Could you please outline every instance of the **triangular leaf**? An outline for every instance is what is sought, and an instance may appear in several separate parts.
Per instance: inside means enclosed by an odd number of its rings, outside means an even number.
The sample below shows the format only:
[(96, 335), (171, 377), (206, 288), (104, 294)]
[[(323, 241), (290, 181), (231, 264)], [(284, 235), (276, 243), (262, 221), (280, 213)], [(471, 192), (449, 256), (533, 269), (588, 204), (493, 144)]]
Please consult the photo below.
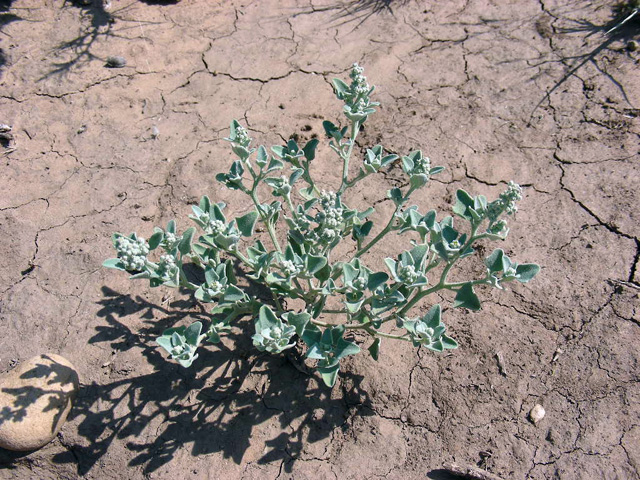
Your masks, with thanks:
[(288, 313), (283, 315), (285, 318), (288, 324), (294, 326), (296, 330), (296, 334), (300, 337), (302, 337), (306, 327), (309, 322), (311, 318), (310, 314), (305, 312), (299, 313), (288, 312)]
[(236, 217), (237, 226), (242, 235), (246, 237), (249, 237), (253, 235), (256, 222), (258, 218), (258, 214), (254, 209), (246, 214), (240, 217)]
[(371, 356), (374, 360), (378, 361), (379, 356), (379, 352), (381, 341), (381, 340), (378, 336), (374, 341), (372, 345), (368, 348), (368, 350)]
[(480, 302), (473, 290), (473, 285), (470, 283), (466, 283), (459, 289), (456, 295), (453, 305), (454, 308), (458, 307), (462, 307), (471, 310), (479, 310), (481, 306)]

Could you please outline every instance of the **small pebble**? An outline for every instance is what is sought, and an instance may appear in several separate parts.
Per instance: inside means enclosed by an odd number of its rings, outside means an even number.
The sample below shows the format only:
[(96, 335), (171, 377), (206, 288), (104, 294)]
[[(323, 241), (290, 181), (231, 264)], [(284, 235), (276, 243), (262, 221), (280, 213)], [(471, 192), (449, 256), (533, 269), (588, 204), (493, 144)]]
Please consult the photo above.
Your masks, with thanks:
[(160, 133), (160, 132), (157, 126), (153, 125), (151, 129), (151, 137), (152, 139), (156, 139), (159, 137)]
[(82, 125), (77, 131), (77, 134), (81, 134), (85, 132), (87, 130), (87, 126), (86, 125)]
[(127, 63), (125, 58), (121, 56), (109, 56), (106, 60), (106, 67), (111, 68), (120, 68), (125, 67)]
[(4, 133), (9, 132), (12, 130), (12, 127), (8, 125), (4, 124), (0, 124), (0, 133)]
[(544, 418), (545, 414), (545, 410), (541, 405), (537, 404), (530, 410), (529, 417), (534, 424), (535, 425)]
[(638, 42), (634, 40), (630, 40), (627, 44), (626, 48), (628, 49), (626, 50), (633, 52), (638, 50)]

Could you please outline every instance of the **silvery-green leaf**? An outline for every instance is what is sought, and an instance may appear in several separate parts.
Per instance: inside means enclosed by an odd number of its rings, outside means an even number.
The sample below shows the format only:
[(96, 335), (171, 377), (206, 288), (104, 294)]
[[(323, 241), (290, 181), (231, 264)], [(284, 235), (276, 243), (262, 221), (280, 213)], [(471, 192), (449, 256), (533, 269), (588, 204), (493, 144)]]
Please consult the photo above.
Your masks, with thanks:
[(398, 204), (403, 201), (403, 196), (402, 191), (398, 188), (392, 188), (392, 189), (388, 191), (387, 196), (394, 201), (394, 203)]
[(368, 280), (367, 288), (372, 291), (384, 284), (390, 277), (384, 272), (377, 272), (369, 275)]
[(339, 141), (343, 138), (343, 134), (342, 134), (340, 129), (335, 125), (331, 122), (326, 120), (324, 121), (323, 122), (323, 127), (328, 137), (334, 138), (338, 141)]
[(305, 263), (306, 270), (313, 275), (316, 273), (326, 265), (327, 265), (327, 261), (326, 257), (309, 255), (306, 256)]
[(229, 285), (226, 289), (223, 295), (223, 300), (226, 302), (235, 302), (242, 301), (245, 297), (244, 292), (234, 285)]
[(184, 255), (188, 254), (191, 250), (191, 242), (194, 232), (195, 234), (195, 227), (191, 227), (185, 231), (178, 245), (178, 250)]
[(454, 349), (458, 347), (458, 344), (454, 339), (443, 334), (440, 338), (440, 340), (444, 349)]
[(211, 204), (210, 203), (210, 199), (206, 195), (201, 198), (201, 199), (199, 203), (199, 208), (200, 208), (202, 212), (208, 212), (210, 208)]
[(314, 345), (320, 342), (322, 337), (322, 333), (319, 328), (315, 325), (309, 322), (303, 332), (302, 338), (306, 345), (310, 348)]
[(540, 266), (536, 264), (521, 264), (516, 267), (516, 280), (522, 283), (526, 283), (532, 279), (538, 274), (540, 270)]
[(452, 209), (455, 214), (470, 220), (470, 216), (468, 210), (473, 209), (474, 205), (474, 198), (468, 194), (465, 190), (459, 189), (456, 192), (456, 201)]
[(240, 217), (236, 217), (236, 222), (239, 230), (244, 237), (249, 237), (253, 235), (255, 225), (258, 218), (258, 214), (254, 209), (246, 214)]
[(351, 264), (347, 263), (345, 263), (342, 270), (343, 274), (344, 282), (347, 285), (351, 285), (352, 281), (358, 276), (359, 272), (359, 271), (354, 268)]
[(290, 185), (294, 185), (297, 180), (304, 174), (304, 170), (300, 168), (295, 168), (291, 174), (288, 180)]
[(327, 299), (327, 296), (322, 296), (313, 306), (312, 313), (312, 317), (314, 318), (318, 318), (322, 312), (326, 303)]
[(499, 272), (503, 272), (503, 263), (504, 251), (498, 248), (493, 251), (485, 260), (485, 264), (491, 273)]
[(187, 327), (184, 333), (185, 338), (187, 343), (191, 345), (197, 346), (199, 342), (199, 338), (202, 327), (202, 322), (195, 322), (188, 327)]
[(354, 355), (360, 352), (360, 347), (354, 343), (347, 341), (340, 337), (334, 350), (335, 359), (339, 359), (338, 360), (350, 355)]
[(311, 161), (315, 159), (315, 151), (319, 143), (319, 139), (312, 139), (303, 147), (303, 151), (305, 158), (309, 161)]
[(259, 145), (256, 157), (256, 163), (260, 168), (264, 168), (266, 166), (269, 159), (269, 156), (266, 149), (263, 145)]
[(453, 307), (461, 307), (466, 308), (470, 310), (479, 310), (481, 306), (480, 302), (477, 296), (473, 290), (473, 285), (470, 283), (466, 283), (458, 290), (456, 296), (454, 300)]
[(331, 269), (328, 264), (325, 264), (322, 268), (317, 271), (314, 275), (319, 281), (323, 282), (327, 281), (330, 277), (331, 273)]
[(118, 269), (116, 270), (126, 271), (126, 269), (124, 265), (119, 258), (110, 258), (112, 259), (105, 260), (102, 265), (107, 268)]
[(268, 305), (264, 305), (260, 308), (258, 317), (255, 323), (256, 328), (256, 332), (258, 332), (270, 328), (279, 326), (282, 323)]
[(296, 333), (299, 337), (302, 337), (306, 327), (309, 322), (311, 318), (311, 315), (305, 312), (300, 313), (288, 312), (282, 315), (289, 324), (295, 327)]
[(159, 246), (162, 241), (164, 237), (164, 233), (161, 231), (153, 233), (148, 241), (150, 250), (154, 250)]
[(284, 166), (283, 162), (275, 158), (271, 158), (271, 159), (267, 168), (266, 173), (269, 173), (275, 170), (279, 170), (283, 168)]
[(422, 320), (427, 326), (431, 328), (435, 328), (440, 325), (441, 321), (441, 308), (440, 304), (434, 304), (430, 309), (422, 318)]
[(333, 87), (334, 85), (335, 92), (339, 99), (345, 98), (344, 97), (344, 95), (350, 91), (350, 87), (343, 81), (335, 77), (332, 81)]
[(378, 361), (379, 356), (379, 352), (381, 341), (380, 337), (377, 337), (372, 344), (368, 349), (369, 352), (372, 358), (376, 361)]
[(394, 260), (390, 258), (385, 258), (384, 261), (392, 275), (395, 281), (400, 282), (402, 281), (397, 277), (396, 271), (397, 269), (397, 262)]
[(381, 160), (381, 167), (384, 167), (390, 164), (399, 158), (399, 156), (395, 154), (391, 154), (391, 155), (384, 156)]
[(326, 385), (331, 388), (335, 385), (339, 369), (339, 364), (337, 364), (327, 367), (322, 367), (318, 366), (317, 369), (321, 375), (321, 377)]
[(410, 185), (413, 189), (417, 189), (422, 187), (423, 186), (428, 182), (429, 178), (426, 174), (415, 174), (410, 176)]
[(414, 247), (408, 252), (413, 260), (413, 264), (416, 269), (417, 270), (421, 268), (425, 257), (429, 251), (429, 246), (422, 244)]

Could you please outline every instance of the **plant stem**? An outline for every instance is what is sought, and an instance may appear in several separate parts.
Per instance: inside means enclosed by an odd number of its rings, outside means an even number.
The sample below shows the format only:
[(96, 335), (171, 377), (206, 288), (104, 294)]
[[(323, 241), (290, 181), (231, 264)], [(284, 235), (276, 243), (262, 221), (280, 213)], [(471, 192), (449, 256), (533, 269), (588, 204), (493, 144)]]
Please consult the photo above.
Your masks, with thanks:
[(257, 197), (256, 188), (259, 183), (255, 182), (252, 191), (248, 192), (254, 203), (263, 222), (267, 227), (268, 232), (272, 242), (274, 246), (279, 253), (283, 253), (281, 249), (274, 230), (272, 225), (262, 207), (258, 198)]
[[(447, 284), (446, 279), (451, 269), (455, 263), (460, 257), (460, 253), (464, 251), (477, 240), (476, 233), (479, 226), (472, 227), (472, 230), (469, 239), (449, 261), (445, 267), (441, 275), (440, 280), (435, 286), (423, 291), (418, 291), (414, 297), (399, 311), (397, 313), (398, 316), (402, 316), (414, 306), (419, 301), (426, 296), (439, 290), (457, 286), (459, 284)], [(467, 282), (462, 282), (462, 284), (469, 283)]]
[(380, 337), (388, 338), (405, 341), (411, 341), (410, 339), (404, 336), (389, 334), (388, 334), (381, 332), (375, 331), (375, 334), (372, 335)]
[(409, 199), (410, 195), (414, 192), (414, 188), (410, 187), (406, 195), (402, 199), (401, 201), (396, 204), (396, 208), (393, 213), (387, 224), (381, 232), (364, 247), (358, 250), (353, 258), (358, 258), (368, 251), (372, 247), (392, 230), (393, 226), (396, 216), (404, 205)]
[(355, 143), (359, 130), (360, 125), (358, 121), (354, 121), (352, 125), (349, 148), (346, 154), (341, 154), (343, 162), (343, 168), (341, 185), (337, 193), (342, 194), (348, 186), (348, 175), (349, 163)]

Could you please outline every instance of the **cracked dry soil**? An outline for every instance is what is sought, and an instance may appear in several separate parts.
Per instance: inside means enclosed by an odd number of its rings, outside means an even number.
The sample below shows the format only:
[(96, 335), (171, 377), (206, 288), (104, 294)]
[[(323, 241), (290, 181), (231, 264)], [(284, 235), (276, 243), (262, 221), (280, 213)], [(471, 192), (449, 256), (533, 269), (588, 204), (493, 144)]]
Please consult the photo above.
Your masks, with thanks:
[[(99, 2), (11, 0), (0, 3), (0, 122), (13, 126), (14, 141), (1, 151), (0, 372), (44, 351), (63, 355), (79, 368), (82, 387), (68, 422), (55, 442), (29, 455), (0, 451), (0, 477), (13, 479), (144, 478), (446, 479), (443, 462), (478, 465), (505, 479), (638, 479), (640, 470), (639, 302), (638, 117), (638, 53), (624, 48), (637, 34), (637, 23), (608, 37), (604, 32), (612, 18), (611, 2), (450, 0), (440, 2), (375, 0), (224, 1), (186, 0), (179, 2), (112, 0), (108, 11)], [(258, 143), (277, 144), (294, 134), (303, 139), (322, 134), (322, 121), (339, 119), (340, 106), (331, 93), (330, 78), (345, 75), (353, 60), (363, 65), (383, 108), (367, 122), (359, 147), (381, 144), (398, 154), (419, 147), (446, 171), (415, 199), (422, 211), (451, 212), (449, 203), (457, 187), (495, 197), (512, 178), (525, 187), (524, 199), (503, 248), (518, 261), (538, 261), (544, 269), (531, 284), (479, 292), (485, 306), (478, 312), (447, 309), (444, 319), (461, 348), (440, 356), (402, 344), (384, 343), (379, 363), (364, 354), (348, 361), (337, 386), (331, 392), (283, 357), (258, 356), (251, 348), (247, 321), (219, 347), (206, 348), (189, 371), (167, 362), (152, 340), (165, 327), (206, 314), (186, 294), (147, 287), (99, 266), (112, 255), (109, 237), (114, 230), (148, 237), (153, 227), (176, 217), (183, 227), (191, 204), (204, 194), (227, 203), (236, 216), (249, 208), (248, 201), (214, 183), (215, 174), (228, 168), (230, 154), (223, 138), (232, 117), (247, 123)], [(366, 182), (352, 196), (375, 205), (380, 222), (392, 211), (384, 192), (404, 181), (397, 167)], [(325, 143), (314, 165), (326, 188), (339, 184), (339, 168)], [(535, 427), (526, 417), (533, 404), (542, 403), (548, 415)], [(377, 246), (369, 259), (397, 254), (396, 241)], [(125, 56), (125, 68), (104, 68), (106, 57)]]

